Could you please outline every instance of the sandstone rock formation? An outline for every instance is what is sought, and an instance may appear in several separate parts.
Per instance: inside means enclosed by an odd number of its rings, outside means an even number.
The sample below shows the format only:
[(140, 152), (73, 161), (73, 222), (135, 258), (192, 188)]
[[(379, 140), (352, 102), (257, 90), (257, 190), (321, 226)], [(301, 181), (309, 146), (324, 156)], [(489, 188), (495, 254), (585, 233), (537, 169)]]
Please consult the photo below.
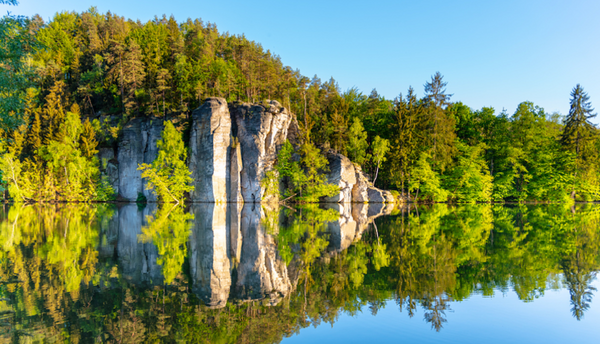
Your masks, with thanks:
[[(271, 203), (280, 200), (277, 192), (266, 193), (265, 175), (274, 167), (280, 147), (288, 140), (297, 148), (301, 143), (301, 136), (296, 117), (276, 101), (254, 104), (234, 102), (228, 105), (224, 98), (209, 98), (191, 115), (188, 162), (195, 189), (189, 193), (189, 201), (196, 203)], [(141, 163), (152, 163), (157, 154), (157, 142), (161, 137), (164, 120), (153, 118), (134, 118), (125, 125), (119, 138), (116, 156), (113, 150), (103, 148), (98, 157), (109, 162), (103, 171), (110, 179), (121, 200), (135, 201), (144, 196), (150, 203), (157, 200), (155, 193), (147, 189), (138, 167)], [(340, 192), (334, 196), (323, 198), (324, 202), (341, 203), (394, 202), (394, 197), (388, 192), (373, 187), (359, 168), (343, 155), (330, 151), (326, 154), (329, 164), (328, 181), (340, 187)]]
[(294, 117), (276, 101), (271, 101), (264, 105), (260, 105), (244, 103), (235, 103), (230, 106), (230, 111), (235, 123), (233, 134), (239, 142), (242, 157), (241, 182), (240, 188), (242, 197), (245, 203), (277, 201), (277, 195), (265, 195), (265, 188), (261, 183), (267, 171), (272, 169), (276, 159), (279, 148), (286, 142), (289, 125)]
[(227, 182), (229, 178), (231, 123), (231, 118), (227, 104), (224, 98), (208, 98), (202, 106), (193, 112), (192, 117), (190, 140), (189, 168), (192, 173), (194, 190), (190, 194), (190, 202), (228, 202), (228, 187)]
[(359, 167), (356, 167), (356, 184), (353, 186), (352, 193), (353, 202), (360, 203), (364, 203), (369, 202), (368, 189), (370, 185), (369, 184), (368, 180)]

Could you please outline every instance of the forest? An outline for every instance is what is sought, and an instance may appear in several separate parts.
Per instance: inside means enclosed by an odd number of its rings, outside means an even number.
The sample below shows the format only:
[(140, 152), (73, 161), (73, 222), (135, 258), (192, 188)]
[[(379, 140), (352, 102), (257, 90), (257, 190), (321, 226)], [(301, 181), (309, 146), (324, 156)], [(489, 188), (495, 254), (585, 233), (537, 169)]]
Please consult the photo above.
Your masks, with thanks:
[[(216, 25), (198, 19), (181, 22), (163, 15), (145, 23), (124, 18), (110, 12), (103, 14), (92, 8), (82, 13), (60, 12), (48, 23), (38, 16), (27, 18), (5, 15), (0, 22), (0, 186), (5, 198), (16, 200), (103, 201), (114, 199), (113, 191), (101, 172), (103, 163), (96, 156), (99, 147), (114, 147), (124, 124), (136, 117), (157, 117), (173, 123), (171, 136), (178, 142), (188, 134), (190, 114), (208, 97), (224, 97), (227, 101), (255, 102), (276, 100), (296, 114), (303, 138), (303, 146), (297, 150), (307, 161), (329, 149), (344, 154), (365, 171), (376, 186), (397, 191), (397, 195), (418, 202), (556, 202), (595, 201), (600, 199), (600, 135), (591, 120), (594, 115), (589, 95), (577, 84), (565, 99), (570, 105), (569, 114), (548, 113), (539, 105), (524, 101), (511, 113), (490, 108), (474, 109), (452, 98), (442, 74), (436, 71), (426, 82), (421, 97), (412, 87), (394, 99), (386, 99), (374, 90), (367, 94), (355, 88), (342, 91), (334, 79), (324, 81), (316, 76), (310, 78), (283, 63), (278, 55), (244, 36), (219, 32)], [(317, 173), (304, 163), (303, 173)], [(174, 186), (183, 193), (186, 186)], [(189, 181), (182, 175), (182, 184)]]

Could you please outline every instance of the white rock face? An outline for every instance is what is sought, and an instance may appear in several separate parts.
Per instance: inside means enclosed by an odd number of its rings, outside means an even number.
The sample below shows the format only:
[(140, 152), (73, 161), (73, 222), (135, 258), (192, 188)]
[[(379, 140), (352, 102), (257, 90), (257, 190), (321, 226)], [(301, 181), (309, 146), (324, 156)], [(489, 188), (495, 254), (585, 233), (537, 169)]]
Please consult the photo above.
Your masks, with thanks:
[(194, 189), (190, 194), (191, 202), (228, 202), (228, 188), (230, 156), (231, 118), (227, 104), (224, 98), (208, 98), (202, 106), (193, 112), (190, 137), (190, 144), (189, 167), (192, 174)]
[[(279, 151), (287, 139), (298, 148), (302, 141), (296, 117), (275, 100), (260, 104), (237, 103), (227, 104), (225, 98), (208, 98), (191, 116), (188, 164), (195, 189), (189, 193), (189, 201), (196, 203), (271, 203), (279, 202), (279, 192), (266, 193), (265, 177), (268, 171), (272, 171)], [(122, 200), (135, 201), (144, 195), (149, 203), (158, 201), (154, 191), (146, 190), (138, 166), (143, 163), (151, 164), (157, 156), (157, 141), (161, 139), (163, 119), (135, 118), (126, 124), (119, 139), (116, 159), (111, 159), (111, 149), (103, 149), (98, 157), (111, 162), (103, 172), (111, 179)], [(332, 197), (326, 197), (321, 200), (330, 203), (391, 203), (395, 201), (391, 193), (373, 187), (359, 168), (343, 155), (330, 151), (325, 154), (329, 162), (328, 182), (339, 186), (340, 192)], [(283, 182), (278, 187), (283, 189)]]
[(241, 192), (241, 172), (243, 164), (241, 152), (241, 148), (236, 139), (235, 140), (235, 144), (231, 147), (230, 154), (230, 162), (229, 185), (229, 202), (234, 203), (243, 203), (243, 198)]

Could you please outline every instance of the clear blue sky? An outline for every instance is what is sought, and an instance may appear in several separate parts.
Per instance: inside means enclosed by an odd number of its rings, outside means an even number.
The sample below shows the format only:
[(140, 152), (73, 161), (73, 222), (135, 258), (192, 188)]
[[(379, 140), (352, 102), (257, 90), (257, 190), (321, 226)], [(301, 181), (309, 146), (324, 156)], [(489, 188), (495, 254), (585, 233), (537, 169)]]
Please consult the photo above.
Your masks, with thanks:
[(39, 13), (46, 21), (59, 11), (83, 11), (94, 5), (103, 13), (110, 11), (123, 17), (146, 21), (163, 14), (173, 15), (179, 22), (200, 17), (205, 22), (216, 23), (220, 31), (245, 35), (281, 57), (283, 62), (310, 78), (316, 74), (324, 81), (333, 76), (343, 91), (354, 86), (367, 95), (374, 88), (387, 98), (392, 99), (412, 85), (419, 95), (423, 95), (423, 85), (437, 70), (443, 74), (453, 101), (460, 101), (475, 109), (491, 105), (498, 113), (505, 108), (511, 115), (521, 101), (531, 101), (550, 112), (568, 113), (570, 92), (577, 83), (581, 84), (591, 97), (592, 105), (600, 111), (600, 0), (489, 1), (325, 1), (243, 1), (221, 0), (201, 1), (57, 0), (21, 0), (18, 7), (0, 5), (0, 11), (29, 16)]

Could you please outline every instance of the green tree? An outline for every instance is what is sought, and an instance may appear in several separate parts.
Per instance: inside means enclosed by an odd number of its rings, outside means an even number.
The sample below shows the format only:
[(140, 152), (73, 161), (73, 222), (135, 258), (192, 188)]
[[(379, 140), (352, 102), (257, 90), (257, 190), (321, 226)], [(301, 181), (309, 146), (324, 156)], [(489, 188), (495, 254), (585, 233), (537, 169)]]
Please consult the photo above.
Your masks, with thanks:
[(186, 162), (187, 152), (184, 146), (182, 138), (182, 134), (178, 132), (170, 121), (166, 121), (162, 134), (162, 139), (157, 142), (158, 152), (157, 156), (152, 164), (142, 164), (137, 168), (142, 171), (142, 177), (148, 180), (147, 188), (155, 191), (160, 201), (180, 203), (183, 199), (185, 193), (193, 190), (192, 182), (191, 173), (187, 167)]
[(369, 158), (366, 151), (368, 147), (367, 134), (359, 118), (354, 118), (353, 122), (349, 130), (349, 139), (347, 149), (350, 159), (354, 162), (360, 165), (364, 164)]
[(491, 201), (493, 179), (489, 172), (486, 162), (483, 158), (483, 152), (486, 147), (484, 144), (472, 147), (461, 143), (458, 145), (459, 153), (456, 164), (449, 175), (444, 182), (446, 190), (448, 190), (452, 198), (459, 202), (487, 202)]
[(571, 93), (570, 109), (565, 121), (564, 129), (560, 139), (563, 147), (575, 154), (575, 167), (572, 173), (574, 182), (571, 193), (571, 198), (576, 199), (577, 190), (584, 194), (593, 194), (593, 197), (598, 197), (598, 189), (594, 190), (589, 190), (588, 185), (593, 184), (598, 184), (598, 155), (597, 150), (593, 145), (595, 136), (597, 136), (597, 128), (589, 121), (597, 115), (592, 113), (591, 103), (588, 95), (583, 89), (578, 83)]
[(409, 190), (415, 192), (415, 201), (417, 201), (419, 196), (419, 191), (423, 198), (435, 202), (443, 202), (447, 201), (448, 193), (445, 189), (442, 188), (441, 181), (438, 173), (433, 170), (430, 162), (429, 161), (431, 158), (428, 154), (424, 152), (416, 163), (411, 169), (410, 173), (411, 177), (409, 184)]
[(375, 172), (375, 176), (373, 180), (373, 185), (377, 179), (379, 171), (381, 164), (387, 160), (386, 155), (390, 149), (389, 140), (376, 136), (373, 142), (372, 147), (373, 154), (372, 155), (373, 162), (375, 166), (376, 170)]

